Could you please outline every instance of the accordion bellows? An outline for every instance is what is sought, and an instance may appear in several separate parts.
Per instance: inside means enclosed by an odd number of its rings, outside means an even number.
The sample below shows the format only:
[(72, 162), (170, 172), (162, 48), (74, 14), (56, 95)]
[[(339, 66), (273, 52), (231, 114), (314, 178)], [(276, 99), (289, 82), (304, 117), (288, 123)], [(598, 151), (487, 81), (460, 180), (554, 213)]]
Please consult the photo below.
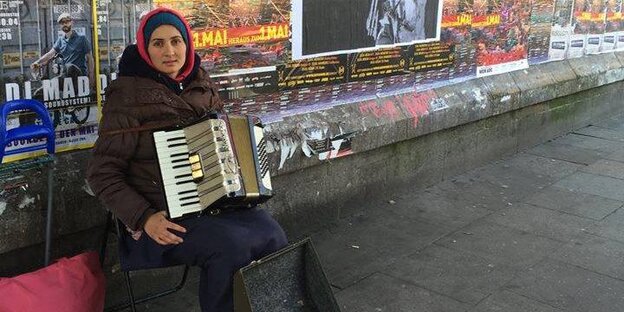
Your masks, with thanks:
[(183, 128), (153, 132), (153, 134), (167, 205), (168, 214), (172, 218), (178, 218), (191, 214), (228, 207), (248, 207), (265, 201), (273, 195), (262, 127), (254, 122), (253, 117), (220, 115), (213, 119), (204, 119)]

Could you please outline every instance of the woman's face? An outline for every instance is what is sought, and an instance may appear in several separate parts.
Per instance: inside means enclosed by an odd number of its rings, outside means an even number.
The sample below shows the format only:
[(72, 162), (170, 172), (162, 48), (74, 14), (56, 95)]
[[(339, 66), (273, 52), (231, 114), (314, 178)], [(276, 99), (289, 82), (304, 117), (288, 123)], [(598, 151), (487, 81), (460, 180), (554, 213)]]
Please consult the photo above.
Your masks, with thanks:
[(156, 69), (172, 78), (176, 78), (186, 61), (186, 45), (179, 31), (174, 26), (168, 25), (162, 25), (154, 30), (149, 41), (147, 50), (150, 58), (153, 64)]

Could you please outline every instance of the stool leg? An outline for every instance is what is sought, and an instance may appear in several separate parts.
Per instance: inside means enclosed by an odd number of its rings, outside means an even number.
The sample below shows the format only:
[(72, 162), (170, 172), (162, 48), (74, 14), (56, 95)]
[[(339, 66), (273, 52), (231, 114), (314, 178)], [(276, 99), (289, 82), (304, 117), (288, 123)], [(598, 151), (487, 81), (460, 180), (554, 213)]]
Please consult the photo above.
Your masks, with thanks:
[(133, 291), (130, 280), (129, 272), (123, 272), (124, 277), (126, 285), (129, 298), (129, 302), (131, 309), (132, 312), (136, 312), (135, 300), (134, 296)]
[(104, 263), (105, 259), (107, 245), (108, 239), (108, 235), (110, 231), (112, 224), (112, 213), (108, 211), (107, 215), (107, 219), (103, 235), (100, 252), (100, 263), (102, 268), (104, 267)]
[(51, 243), (52, 235), (53, 207), (53, 180), (54, 162), (48, 167), (48, 181), (47, 187), (48, 187), (47, 210), (46, 222), (45, 245), (45, 250), (44, 265), (47, 266), (50, 261)]
[[(136, 312), (136, 304), (133, 291), (129, 273), (130, 272), (127, 271), (123, 272), (123, 273), (129, 298), (129, 303), (132, 312)], [(121, 231), (118, 220), (114, 220), (115, 224), (115, 229), (119, 240), (121, 240), (121, 234), (122, 236)]]

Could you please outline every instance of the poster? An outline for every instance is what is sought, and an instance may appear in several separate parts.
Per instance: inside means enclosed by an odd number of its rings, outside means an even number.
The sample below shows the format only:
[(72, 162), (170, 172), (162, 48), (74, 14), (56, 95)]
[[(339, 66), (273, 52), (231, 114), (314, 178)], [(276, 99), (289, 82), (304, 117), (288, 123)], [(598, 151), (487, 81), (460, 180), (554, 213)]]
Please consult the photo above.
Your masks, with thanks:
[(588, 33), (585, 54), (596, 54), (600, 52), (603, 41), (605, 31), (606, 21), (606, 4), (608, 0), (593, 0), (587, 2), (590, 2), (590, 7), (589, 12), (591, 12), (590, 18), (589, 29)]
[(530, 22), (530, 28), (528, 41), (529, 43), (529, 48), (528, 57), (530, 65), (548, 61), (549, 57), (549, 50), (551, 30), (551, 26), (553, 21), (554, 5), (555, 0), (533, 0), (532, 4)]
[[(622, 15), (622, 10), (623, 0), (608, 0), (606, 3), (606, 5), (605, 33), (603, 39), (603, 43), (601, 47), (601, 52), (608, 52), (613, 51), (618, 49), (618, 44), (619, 38), (624, 39), (624, 29), (622, 23), (623, 22)], [(621, 45), (620, 46), (624, 45), (624, 41)]]
[[(95, 88), (96, 73), (94, 63), (94, 49), (91, 30), (92, 20), (92, 8), (90, 0), (61, 1), (57, 0), (42, 1), (30, 0), (4, 1), (0, 2), (0, 55), (2, 62), (0, 80), (0, 98), (2, 102), (17, 99), (36, 99), (43, 102), (48, 110), (56, 131), (56, 152), (91, 147), (97, 138), (98, 109)], [(32, 113), (20, 112), (11, 116), (8, 121), (8, 129), (39, 122)], [(7, 151), (39, 144), (33, 141), (22, 140), (8, 144)], [(33, 152), (5, 157), (5, 162), (31, 157), (42, 152)]]
[(292, 0), (292, 55), (295, 60), (314, 57), (370, 51), (388, 47), (404, 46), (416, 43), (439, 41), (442, 6), (440, 0), (358, 0), (346, 1), (324, 0)]
[(448, 73), (446, 77), (451, 80), (464, 79), (476, 75), (476, 53), (471, 37), (473, 0), (444, 0), (444, 14), (443, 12), (441, 42), (452, 48), (453, 54), (453, 59), (452, 64), (447, 69)]
[(221, 96), (227, 100), (274, 92), (278, 90), (276, 67), (290, 61), (290, 0), (193, 0), (189, 1), (175, 0), (154, 0), (154, 5), (172, 8), (181, 12), (188, 20), (193, 31), (193, 44), (201, 59), (201, 66), (208, 71), (219, 86)]
[(396, 47), (392, 48), (389, 48), (366, 52), (354, 53), (349, 56), (348, 77), (348, 81), (356, 81), (371, 80), (388, 76), (406, 73), (406, 66), (408, 62), (408, 54), (407, 50), (400, 47)]
[(577, 58), (583, 56), (585, 53), (587, 42), (587, 38), (592, 23), (591, 0), (576, 0), (574, 3), (573, 20), (572, 18), (573, 31), (570, 36), (569, 43), (568, 58)]
[(529, 20), (531, 8), (530, 1), (510, 0), (474, 0), (472, 24), (473, 40), (477, 50), (477, 77), (499, 74), (528, 67), (527, 55), (528, 51), (528, 42)]
[(298, 88), (311, 87), (321, 85), (346, 83), (347, 79), (348, 55), (333, 56), (321, 57), (298, 61), (293, 61), (277, 67), (278, 77), (278, 85), (280, 90), (288, 90)]
[(572, 23), (573, 17), (574, 0), (555, 0), (554, 11), (552, 22), (550, 40), (549, 52), (548, 56), (550, 61), (559, 60), (567, 59), (570, 42), (570, 38), (572, 37), (574, 31), (574, 27)]
[(441, 41), (436, 43), (418, 44), (410, 46), (406, 49), (407, 64), (407, 70), (414, 73), (418, 73), (418, 84), (425, 85), (448, 81), (449, 68), (453, 65), (455, 50), (455, 46)]

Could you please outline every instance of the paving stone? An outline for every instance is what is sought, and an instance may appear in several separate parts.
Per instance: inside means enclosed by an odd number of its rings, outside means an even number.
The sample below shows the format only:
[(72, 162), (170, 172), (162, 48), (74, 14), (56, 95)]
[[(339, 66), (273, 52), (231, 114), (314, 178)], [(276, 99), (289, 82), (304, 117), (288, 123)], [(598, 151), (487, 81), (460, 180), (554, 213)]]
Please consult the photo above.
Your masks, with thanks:
[(624, 147), (624, 142), (616, 142), (600, 138), (572, 133), (556, 139), (553, 142), (570, 145), (601, 152), (612, 152), (620, 148)]
[(554, 186), (550, 186), (533, 196), (528, 198), (526, 202), (534, 205), (571, 214), (578, 216), (595, 220), (601, 220), (622, 206), (623, 202), (594, 195), (571, 191), (567, 189)]
[(580, 169), (580, 171), (591, 173), (599, 175), (607, 176), (619, 179), (624, 179), (624, 163), (618, 161), (601, 159), (594, 163), (586, 167)]
[(349, 288), (338, 293), (336, 297), (342, 311), (347, 312), (353, 311), (390, 312), (404, 312), (408, 311), (429, 312), (446, 312), (465, 311), (469, 306), (452, 299), (413, 285), (399, 279), (382, 274), (377, 273), (361, 281)]
[(527, 204), (519, 204), (508, 207), (510, 208), (492, 214), (483, 220), (537, 235), (542, 236), (561, 241), (569, 241), (582, 233), (582, 231), (588, 228), (593, 224), (592, 220), (556, 211), (538, 207)]
[(562, 310), (517, 294), (507, 291), (500, 291), (491, 295), (469, 311), (470, 312), (559, 312), (564, 310)]
[(602, 120), (593, 122), (593, 126), (594, 125), (612, 130), (617, 131), (624, 131), (624, 123), (622, 120), (622, 115), (616, 115), (618, 116), (613, 116), (606, 118)]
[(438, 246), (430, 246), (407, 257), (402, 258), (382, 271), (384, 273), (447, 296), (466, 303), (476, 304), (509, 281), (514, 277), (515, 269), (498, 264), (479, 256)]
[(526, 151), (527, 153), (540, 156), (586, 165), (591, 164), (604, 157), (607, 153), (600, 152), (575, 146), (551, 142), (549, 142), (535, 147)]
[(495, 165), (498, 166), (509, 167), (532, 172), (558, 179), (570, 175), (579, 169), (582, 165), (566, 161), (525, 153), (520, 153)]
[(426, 190), (415, 192), (403, 191), (400, 195), (394, 198), (395, 204), (388, 204), (387, 208), (398, 214), (407, 218), (411, 218), (434, 224), (444, 225), (454, 229), (459, 228), (475, 220), (487, 215), (492, 212), (485, 208), (472, 205), (461, 199), (445, 196), (431, 190)]
[(476, 170), (469, 175), (478, 180), (488, 182), (500, 189), (510, 202), (517, 202), (522, 200), (537, 192), (539, 192), (546, 187), (557, 181), (555, 178), (539, 173), (508, 167), (501, 166), (487, 166)]
[(446, 226), (434, 225), (403, 217), (388, 211), (374, 210), (376, 211), (346, 219), (330, 231), (313, 236), (314, 245), (320, 256), (321, 261), (331, 283), (340, 288), (344, 288), (377, 271), (398, 258), (412, 253), (429, 245), (450, 231)]
[(537, 236), (527, 232), (487, 222), (482, 221), (475, 223), (439, 240), (434, 244), (457, 250), (468, 252), (482, 257), (490, 259), (495, 262), (516, 268), (525, 268), (535, 264), (541, 260), (554, 250), (560, 247), (562, 243), (545, 237)]
[(616, 211), (597, 223), (587, 231), (595, 235), (619, 241), (624, 243), (624, 209), (621, 208)]
[(621, 312), (624, 305), (624, 281), (615, 279), (572, 265), (555, 260), (547, 260), (518, 275), (518, 278), (509, 283), (506, 288), (513, 292), (558, 308), (567, 312), (585, 312), (589, 311), (596, 312)]
[(565, 245), (554, 253), (551, 257), (560, 261), (575, 265), (597, 273), (624, 280), (624, 243), (588, 234), (586, 234)]
[(555, 186), (567, 189), (573, 191), (581, 192), (600, 196), (617, 200), (624, 200), (624, 181), (619, 179), (586, 173), (582, 172), (578, 172), (565, 178), (554, 184)]
[(473, 173), (469, 173), (444, 181), (428, 189), (429, 190), (444, 197), (463, 201), (467, 204), (477, 207), (481, 207), (493, 211), (497, 211), (506, 207), (512, 201), (511, 196), (514, 196), (511, 191), (501, 185), (495, 185), (487, 181), (483, 181), (471, 175)]
[(605, 156), (606, 159), (615, 160), (615, 161), (624, 162), (624, 148), (620, 149), (619, 149)]
[(613, 130), (602, 127), (594, 126), (587, 126), (589, 127), (582, 128), (574, 131), (574, 133), (588, 136), (595, 137), (607, 140), (620, 142), (624, 142), (624, 131)]

